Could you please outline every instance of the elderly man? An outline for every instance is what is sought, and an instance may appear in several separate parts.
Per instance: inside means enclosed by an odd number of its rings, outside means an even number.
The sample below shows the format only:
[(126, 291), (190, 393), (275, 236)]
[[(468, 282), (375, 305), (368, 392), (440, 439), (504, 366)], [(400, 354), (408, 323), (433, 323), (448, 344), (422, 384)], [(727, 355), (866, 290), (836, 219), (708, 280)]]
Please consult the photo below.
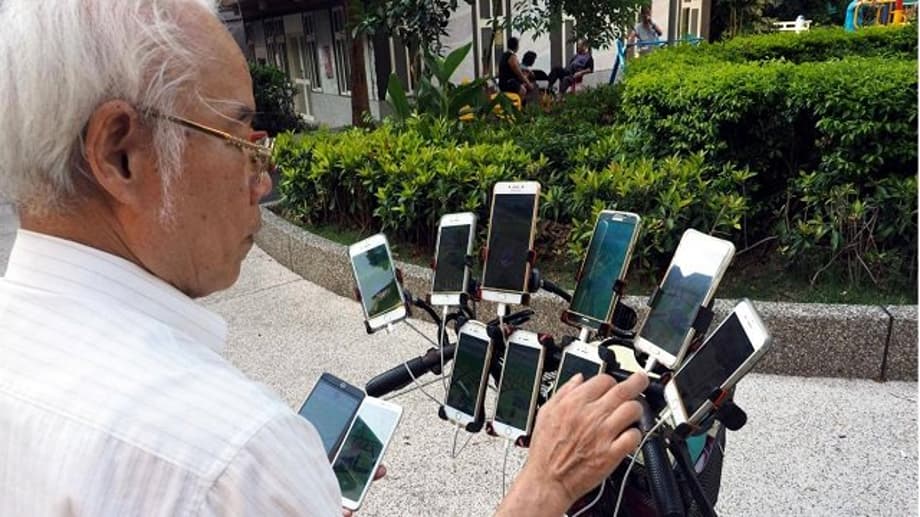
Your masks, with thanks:
[[(224, 322), (192, 300), (234, 284), (261, 221), (257, 201), (271, 189), (267, 173), (269, 153), (251, 127), (255, 102), (245, 60), (206, 0), (0, 0), (0, 94), (5, 106), (0, 122), (0, 196), (14, 202), (22, 222), (0, 289), (0, 516), (254, 515), (342, 515), (340, 493), (316, 431), (276, 396), (250, 381), (219, 355), (227, 333)], [(498, 512), (510, 515), (560, 515), (574, 500), (599, 483), (638, 444), (638, 431), (626, 429), (638, 417), (639, 407), (633, 400), (648, 380), (640, 375), (618, 385), (604, 375), (586, 382), (572, 381), (541, 411), (529, 459)]]

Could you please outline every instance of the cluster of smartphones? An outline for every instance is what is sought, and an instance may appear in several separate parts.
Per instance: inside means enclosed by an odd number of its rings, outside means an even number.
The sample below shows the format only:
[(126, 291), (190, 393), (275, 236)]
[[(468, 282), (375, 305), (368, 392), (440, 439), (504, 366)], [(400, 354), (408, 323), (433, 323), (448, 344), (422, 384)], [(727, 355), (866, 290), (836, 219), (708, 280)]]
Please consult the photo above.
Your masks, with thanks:
[(377, 469), (401, 419), (402, 408), (390, 402), (367, 396), (364, 391), (328, 373), (323, 373), (297, 412), (312, 423), (319, 434), (341, 490), (343, 507), (353, 511), (358, 509), (362, 503)]
[[(481, 288), (482, 299), (501, 303), (520, 304), (528, 288), (540, 190), (539, 182), (499, 182), (494, 186)], [(378, 234), (349, 246), (349, 255), (368, 328), (375, 330), (404, 319), (407, 315), (389, 244), (385, 236)], [(433, 264), (434, 273), (430, 290), (430, 303), (436, 306), (455, 306), (462, 304), (462, 297), (468, 293), (471, 266), (469, 258), (473, 251), (477, 220), (473, 212), (445, 214), (440, 220)]]
[[(713, 394), (730, 391), (744, 375), (749, 372), (766, 351), (771, 342), (771, 336), (750, 301), (742, 300), (672, 377), (665, 387), (665, 397), (676, 425), (687, 424), (698, 427), (715, 409)], [(508, 337), (494, 412), (491, 417), (492, 426), (496, 434), (514, 440), (531, 433), (542, 376), (546, 351), (534, 332), (517, 330)], [(493, 347), (484, 325), (471, 320), (460, 329), (445, 406), (446, 417), (459, 424), (466, 425), (479, 419), (488, 382), (488, 373)], [(597, 343), (591, 344), (576, 340), (564, 350), (556, 376), (553, 393), (578, 373), (587, 379), (604, 372), (606, 364), (600, 356)]]

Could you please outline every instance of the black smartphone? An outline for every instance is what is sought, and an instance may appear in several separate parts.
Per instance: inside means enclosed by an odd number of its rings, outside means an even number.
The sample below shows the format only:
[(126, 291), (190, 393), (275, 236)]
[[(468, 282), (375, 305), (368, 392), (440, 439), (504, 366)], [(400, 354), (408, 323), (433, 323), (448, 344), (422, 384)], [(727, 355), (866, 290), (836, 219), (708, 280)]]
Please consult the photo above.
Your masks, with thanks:
[(499, 182), (494, 187), (490, 218), (487, 254), (483, 272), (481, 292), (482, 299), (499, 303), (518, 304), (523, 300), (523, 294), (527, 291), (530, 272), (529, 254), (533, 246), (540, 187), (539, 182)]
[(301, 406), (298, 413), (309, 421), (315, 427), (319, 434), (330, 462), (333, 460), (365, 397), (364, 391), (328, 373), (323, 373), (314, 387)]

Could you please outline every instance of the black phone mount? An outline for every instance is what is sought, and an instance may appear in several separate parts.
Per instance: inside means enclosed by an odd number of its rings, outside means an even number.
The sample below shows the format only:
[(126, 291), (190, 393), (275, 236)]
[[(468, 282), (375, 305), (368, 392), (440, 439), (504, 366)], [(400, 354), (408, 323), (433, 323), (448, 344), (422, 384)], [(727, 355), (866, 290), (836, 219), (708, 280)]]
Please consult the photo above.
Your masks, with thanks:
[[(561, 349), (550, 334), (538, 334), (538, 341), (544, 348), (544, 357), (543, 370), (540, 377), (541, 384), (538, 388), (538, 393), (536, 403), (536, 407), (533, 418), (535, 422), (537, 412), (542, 405), (546, 403), (547, 397), (543, 392), (542, 387), (542, 380), (545, 374), (549, 371), (555, 372), (558, 368), (558, 356), (557, 352)], [(525, 448), (529, 447), (532, 435), (528, 434), (517, 438), (514, 442), (515, 446)], [(486, 431), (490, 436), (498, 436), (490, 421), (485, 423)], [(513, 331), (513, 327), (506, 327), (505, 332), (509, 330)], [(502, 364), (498, 370), (500, 376)], [(502, 348), (504, 348), (504, 343), (502, 339)], [(501, 339), (501, 334), (496, 335)]]
[[(468, 306), (469, 302), (475, 299), (478, 292), (478, 282), (470, 274), (468, 277), (468, 281), (464, 291), (460, 295), (460, 306), (464, 307)], [(465, 255), (464, 260), (465, 267), (471, 272), (475, 264), (475, 256), (471, 255)], [(433, 272), (436, 272), (437, 266), (437, 260), (433, 259), (430, 266)], [(431, 303), (431, 292), (426, 295), (425, 301), (429, 304)]]
[[(692, 352), (699, 348), (714, 318), (714, 313), (712, 309), (714, 301), (710, 300), (708, 304), (698, 308), (691, 327), (693, 331), (689, 347), (688, 352)], [(660, 287), (655, 287), (647, 300), (646, 305), (651, 308), (655, 306), (661, 293)], [(669, 376), (670, 370), (661, 365), (657, 365), (654, 371), (664, 376)]]
[[(622, 303), (621, 300), (625, 292), (626, 282), (622, 279), (616, 279), (611, 288), (614, 294), (615, 303), (613, 313), (609, 321), (603, 322), (595, 332), (598, 338), (604, 338), (616, 335), (624, 335), (634, 328), (637, 321), (637, 313), (630, 307)], [(577, 320), (577, 316), (568, 310), (564, 310), (561, 315), (561, 321), (566, 324), (575, 327), (582, 328), (583, 324)], [(575, 276), (576, 283), (580, 282), (583, 276), (583, 264)]]
[[(537, 254), (533, 248), (527, 251), (526, 261), (529, 266), (530, 274), (526, 279), (525, 292), (521, 294), (521, 300), (520, 305), (530, 305), (531, 294), (539, 289), (539, 281), (534, 282), (534, 274)], [(487, 262), (489, 254), (489, 247), (483, 246), (480, 251), (480, 260), (484, 266)], [(474, 299), (481, 300), (482, 285), (480, 284), (474, 292), (475, 294)]]

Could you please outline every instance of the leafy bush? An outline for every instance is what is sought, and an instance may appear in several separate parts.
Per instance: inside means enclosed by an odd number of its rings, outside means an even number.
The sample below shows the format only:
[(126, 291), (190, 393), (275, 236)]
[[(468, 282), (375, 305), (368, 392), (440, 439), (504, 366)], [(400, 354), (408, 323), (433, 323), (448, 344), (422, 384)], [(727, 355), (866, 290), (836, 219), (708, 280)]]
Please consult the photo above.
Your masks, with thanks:
[(779, 32), (755, 36), (734, 38), (723, 43), (721, 47), (726, 59), (733, 61), (756, 61), (780, 59), (796, 63), (822, 61), (858, 56), (873, 57), (916, 58), (918, 41), (917, 26), (913, 24), (893, 27), (868, 27), (855, 32), (846, 32), (842, 27), (818, 28), (797, 34), (790, 32)]
[(295, 92), (295, 88), (290, 82), (284, 72), (273, 66), (249, 62), (249, 68), (252, 81), (257, 113), (253, 125), (257, 129), (263, 130), (273, 135), (286, 131), (302, 131), (307, 127), (295, 110), (293, 99)]
[[(282, 172), (279, 186), (290, 216), (314, 224), (336, 223), (382, 231), (417, 244), (430, 246), (435, 239), (437, 222), (442, 214), (454, 211), (474, 211), (486, 222), (491, 187), (498, 181), (533, 179), (543, 184), (541, 215), (554, 231), (547, 230), (538, 239), (541, 254), (580, 257), (597, 212), (605, 207), (631, 210), (643, 215), (645, 232), (641, 268), (662, 267), (684, 229), (693, 226), (732, 236), (749, 207), (746, 199), (737, 192), (749, 173), (709, 168), (701, 157), (634, 160), (622, 163), (608, 161), (600, 157), (615, 157), (620, 145), (615, 133), (586, 147), (577, 148), (571, 155), (576, 171), (565, 176), (549, 167), (546, 158), (535, 159), (514, 141), (471, 143), (448, 138), (438, 142), (429, 137), (432, 120), (418, 117), (407, 120), (404, 126), (386, 122), (373, 131), (354, 129), (338, 133), (318, 132), (296, 137), (284, 134), (276, 142), (276, 161)], [(571, 220), (575, 235), (566, 241)]]
[(704, 43), (698, 46), (681, 45), (658, 50), (630, 63), (628, 71), (630, 76), (652, 70), (665, 71), (678, 66), (702, 65), (726, 61), (738, 63), (778, 60), (794, 63), (815, 62), (852, 57), (884, 57), (916, 60), (918, 40), (916, 23), (894, 27), (868, 27), (855, 32), (847, 32), (839, 27), (814, 29), (802, 33), (782, 32), (732, 38), (724, 42), (713, 44)]
[(630, 77), (623, 94), (624, 144), (628, 154), (656, 156), (702, 152), (713, 166), (728, 166), (757, 171), (757, 177), (745, 187), (752, 199), (751, 237), (758, 240), (779, 231), (783, 252), (792, 264), (810, 264), (815, 273), (833, 265), (844, 265), (854, 283), (868, 277), (877, 283), (884, 275), (916, 274), (916, 238), (905, 239), (900, 229), (916, 233), (916, 191), (909, 197), (905, 186), (917, 172), (917, 61), (886, 58), (851, 58), (821, 62), (725, 62), (708, 57), (694, 62), (691, 52), (680, 52), (681, 58), (669, 69), (646, 68)]

